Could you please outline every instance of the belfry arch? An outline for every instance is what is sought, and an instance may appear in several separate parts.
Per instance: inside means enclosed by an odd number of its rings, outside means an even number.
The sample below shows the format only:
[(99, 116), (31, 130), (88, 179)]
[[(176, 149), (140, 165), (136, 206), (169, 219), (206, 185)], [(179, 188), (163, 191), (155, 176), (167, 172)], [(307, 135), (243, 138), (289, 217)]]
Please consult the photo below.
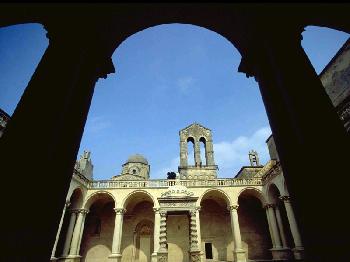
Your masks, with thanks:
[[(52, 196), (50, 203), (45, 203), (42, 208), (46, 218), (44, 223), (36, 216), (23, 218), (23, 213), (32, 213), (30, 205), (16, 209), (11, 202), (5, 204), (4, 208), (14, 215), (5, 217), (2, 230), (4, 255), (7, 261), (21, 260), (45, 261), (50, 255), (65, 198), (96, 81), (115, 70), (110, 58), (116, 47), (128, 36), (147, 27), (163, 23), (178, 22), (200, 25), (221, 34), (234, 44), (243, 56), (238, 70), (256, 78), (263, 98), (290, 193), (295, 198), (293, 202), (309, 257), (322, 261), (343, 261), (348, 258), (347, 243), (338, 233), (349, 234), (345, 217), (334, 217), (332, 212), (324, 212), (324, 206), (330, 206), (341, 211), (342, 205), (329, 198), (318, 202), (305, 188), (322, 188), (330, 173), (344, 174), (343, 167), (337, 163), (347, 163), (347, 151), (350, 146), (349, 139), (316, 74), (300, 45), (300, 33), (306, 25), (326, 26), (350, 33), (350, 25), (346, 23), (349, 9), (339, 5), (306, 5), (301, 8), (297, 5), (207, 5), (175, 4), (168, 6), (160, 4), (155, 6), (137, 4), (130, 6), (125, 4), (109, 6), (72, 6), (63, 5), (39, 7), (35, 5), (8, 5), (2, 6), (0, 26), (31, 22), (42, 23), (48, 31), (50, 43), (15, 111), (0, 142), (0, 158), (6, 164), (1, 171), (11, 177), (19, 192), (26, 196), (28, 202), (34, 203), (44, 195)], [(54, 186), (46, 186), (44, 180), (23, 183), (27, 174), (34, 174), (41, 179), (46, 177), (48, 169), (55, 180)], [(345, 183), (329, 190), (340, 199), (348, 199)], [(18, 153), (25, 147), (32, 151), (18, 164)], [(319, 127), (313, 123), (325, 123), (328, 132), (319, 132)], [(11, 193), (11, 187), (2, 189), (3, 198)], [(41, 192), (32, 190), (32, 185), (41, 185)], [(318, 179), (303, 175), (318, 173)], [(323, 226), (330, 223), (334, 226), (328, 229)], [(276, 23), (284, 29), (276, 31)], [(65, 13), (64, 22), (58, 15)], [(308, 163), (322, 163), (319, 167)], [(301, 84), (308, 87), (300, 91)], [(319, 150), (325, 154), (313, 154)], [(325, 139), (325, 133), (332, 139)]]

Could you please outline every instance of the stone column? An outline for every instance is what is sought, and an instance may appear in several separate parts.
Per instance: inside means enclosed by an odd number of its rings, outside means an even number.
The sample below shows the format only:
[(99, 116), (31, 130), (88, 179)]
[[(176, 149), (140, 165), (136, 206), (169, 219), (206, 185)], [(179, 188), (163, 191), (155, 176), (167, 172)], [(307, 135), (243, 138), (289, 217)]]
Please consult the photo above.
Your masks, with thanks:
[(274, 209), (274, 205), (270, 204), (265, 205), (267, 216), (269, 222), (270, 234), (272, 234), (273, 244), (273, 248), (270, 249), (272, 253), (273, 259), (278, 260), (284, 260), (289, 259), (289, 249), (287, 248), (283, 248), (282, 245), (280, 235), (278, 230), (277, 221)]
[(195, 162), (195, 166), (199, 166), (201, 161), (200, 150), (200, 145), (199, 140), (198, 142), (195, 138), (194, 145), (194, 152)]
[(62, 256), (65, 257), (69, 254), (70, 246), (71, 248), (71, 243), (74, 227), (76, 220), (77, 210), (72, 210), (71, 212), (71, 216), (68, 228), (66, 235), (66, 237), (64, 245), (63, 252)]
[(83, 213), (83, 220), (80, 232), (78, 245), (77, 254), (79, 255), (80, 253), (81, 243), (83, 235), (85, 223), (85, 219), (86, 219), (87, 212)]
[[(27, 216), (24, 220), (22, 214), (29, 214), (33, 211), (31, 205), (23, 205), (18, 211), (11, 202), (3, 204), (4, 209), (8, 210), (11, 216), (3, 216), (2, 225), (6, 225), (1, 230), (2, 237), (7, 240), (2, 244), (3, 253), (2, 258), (6, 261), (45, 261), (49, 260), (55, 240), (59, 220), (72, 177), (72, 172), (77, 155), (96, 81), (100, 77), (105, 77), (107, 73), (114, 71), (110, 52), (106, 50), (105, 42), (109, 33), (105, 33), (93, 26), (83, 28), (81, 23), (76, 24), (67, 17), (60, 25), (52, 20), (45, 22), (45, 29), (48, 30), (49, 44), (26, 88), (23, 93), (0, 141), (1, 147), (0, 158), (3, 164), (2, 172), (10, 177), (19, 192), (26, 196), (27, 203), (33, 203), (44, 196), (50, 196), (50, 203), (41, 206), (42, 213), (46, 215), (44, 222), (36, 216)], [(50, 170), (51, 177), (55, 179), (55, 186), (45, 186), (44, 180), (33, 182), (23, 183), (27, 175), (35, 173), (37, 178), (43, 178), (47, 176), (47, 170)], [(3, 188), (0, 193), (4, 197), (13, 192), (8, 188)], [(23, 152), (24, 148), (30, 149), (30, 152), (22, 153), (20, 166), (18, 163), (19, 152)], [(33, 190), (33, 186), (38, 186), (41, 190)], [(92, 41), (87, 41), (87, 36)]]
[(189, 211), (190, 217), (190, 251), (189, 249), (190, 255), (190, 261), (195, 262), (196, 262), (200, 261), (201, 257), (200, 256), (200, 249), (198, 245), (198, 238), (197, 223), (196, 214), (197, 216), (197, 211), (195, 210), (191, 210)]
[(234, 252), (234, 261), (237, 262), (244, 262), (246, 261), (246, 257), (245, 252), (242, 248), (241, 237), (239, 223), (237, 210), (239, 206), (237, 205), (233, 205), (228, 208), (230, 212), (231, 222), (231, 226), (234, 243), (235, 247)]
[(78, 251), (79, 247), (78, 246), (80, 242), (81, 231), (83, 227), (85, 215), (88, 211), (84, 209), (79, 209), (78, 212), (76, 223), (74, 227), (73, 235), (71, 243), (71, 249), (70, 247), (69, 257), (76, 258), (74, 257), (79, 257)]
[(115, 208), (115, 221), (113, 238), (112, 247), (112, 253), (109, 257), (109, 260), (115, 261), (119, 262), (121, 259), (121, 245), (122, 237), (123, 219), (123, 215), (126, 211), (126, 209), (122, 208)]
[(201, 207), (199, 206), (200, 207), (196, 207), (196, 221), (198, 237), (198, 246), (200, 251), (201, 259), (202, 260), (203, 255), (202, 248), (201, 235), (200, 218), (200, 211)]
[(275, 244), (273, 248), (278, 248), (278, 249), (282, 248), (281, 239), (278, 230), (277, 226), (277, 222), (274, 210), (274, 205), (270, 204), (268, 204), (264, 207), (266, 208), (267, 215), (271, 228), (272, 237), (273, 237)]
[(167, 262), (168, 260), (167, 237), (167, 232), (166, 234), (167, 227), (166, 223), (167, 215), (167, 211), (163, 210), (160, 210), (160, 227), (159, 242), (158, 261), (161, 262)]
[(66, 211), (67, 208), (69, 207), (70, 203), (71, 202), (67, 201), (64, 206), (58, 229), (56, 236), (55, 242), (53, 247), (51, 255), (51, 260), (57, 260), (57, 258), (55, 256), (57, 245), (59, 239), (62, 226)]
[(159, 245), (160, 229), (160, 209), (158, 208), (153, 208), (154, 212), (155, 212), (154, 225), (154, 250), (152, 256), (152, 262), (156, 262), (157, 260), (157, 254), (159, 249)]
[(279, 207), (276, 203), (275, 208), (275, 213), (278, 227), (280, 234), (281, 239), (283, 248), (288, 248), (286, 238), (285, 232), (281, 216), (279, 208)]
[(294, 255), (296, 259), (303, 259), (304, 257), (304, 248), (301, 239), (299, 229), (297, 223), (295, 219), (294, 212), (290, 202), (290, 197), (288, 196), (281, 196), (280, 198), (284, 203), (286, 210), (287, 216), (295, 246), (294, 250), (293, 248)]

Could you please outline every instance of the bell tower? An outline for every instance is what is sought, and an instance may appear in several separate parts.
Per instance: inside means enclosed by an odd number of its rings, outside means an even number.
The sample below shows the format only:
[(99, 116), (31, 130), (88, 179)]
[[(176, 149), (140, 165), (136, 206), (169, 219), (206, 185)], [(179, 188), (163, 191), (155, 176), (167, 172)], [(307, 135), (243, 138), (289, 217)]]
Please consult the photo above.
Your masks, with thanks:
[[(180, 141), (180, 165), (178, 169), (181, 179), (191, 179), (208, 180), (217, 178), (217, 167), (214, 161), (214, 156), (212, 136), (211, 130), (197, 123), (195, 123), (179, 131)], [(188, 154), (188, 142), (193, 146), (194, 156), (194, 165), (189, 165), (188, 162), (189, 155)], [(201, 143), (202, 143), (204, 150), (201, 155)]]

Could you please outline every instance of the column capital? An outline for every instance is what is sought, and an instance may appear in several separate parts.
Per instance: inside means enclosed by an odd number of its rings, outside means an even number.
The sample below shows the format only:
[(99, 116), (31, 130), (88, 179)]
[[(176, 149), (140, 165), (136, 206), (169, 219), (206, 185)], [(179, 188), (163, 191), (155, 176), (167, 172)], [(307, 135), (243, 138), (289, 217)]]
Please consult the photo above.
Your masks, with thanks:
[(274, 208), (275, 206), (275, 204), (266, 204), (264, 207), (265, 209)]
[(237, 211), (239, 206), (238, 204), (234, 205), (231, 205), (226, 208), (230, 211)]
[(124, 208), (114, 208), (114, 210), (117, 216), (118, 215), (123, 215), (126, 211), (126, 209)]
[(71, 203), (68, 199), (65, 203), (65, 208), (68, 208), (71, 204)]
[(87, 214), (89, 213), (89, 210), (87, 209), (78, 209), (78, 213)]
[(195, 210), (199, 212), (201, 210), (201, 206), (197, 206), (196, 208), (195, 206)]
[(165, 217), (167, 215), (167, 211), (165, 210), (160, 210), (159, 212), (161, 217)]
[(196, 216), (196, 209), (190, 209), (189, 212), (190, 216)]
[(290, 200), (290, 196), (284, 195), (286, 196), (281, 196), (278, 198), (285, 202), (289, 202)]
[(153, 208), (153, 210), (155, 213), (159, 213), (160, 212), (160, 208)]

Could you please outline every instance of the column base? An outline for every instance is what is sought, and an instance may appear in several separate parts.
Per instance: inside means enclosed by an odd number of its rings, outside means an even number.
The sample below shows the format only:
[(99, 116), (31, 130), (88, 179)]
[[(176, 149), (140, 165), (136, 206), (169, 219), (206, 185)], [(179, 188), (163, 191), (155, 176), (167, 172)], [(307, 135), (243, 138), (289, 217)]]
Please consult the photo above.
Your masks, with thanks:
[(159, 251), (157, 254), (157, 261), (160, 262), (167, 262), (168, 260), (168, 251)]
[(83, 256), (77, 255), (69, 255), (65, 257), (61, 257), (56, 260), (56, 261), (61, 262), (80, 262), (80, 261), (82, 257)]
[(157, 252), (153, 252), (151, 255), (151, 262), (157, 262), (157, 258), (158, 256)]
[(201, 262), (201, 252), (198, 248), (198, 250), (194, 250), (190, 251), (189, 250), (190, 262)]
[(245, 250), (241, 249), (238, 249), (233, 252), (234, 260), (236, 262), (245, 262), (247, 261), (246, 254)]
[(111, 255), (108, 256), (108, 261), (119, 262), (121, 261), (122, 255), (117, 253), (113, 253), (115, 254), (112, 253)]
[(60, 258), (53, 257), (52, 258), (51, 256), (50, 261), (56, 261)]
[(290, 260), (291, 258), (291, 250), (288, 248), (278, 247), (280, 248), (272, 248), (268, 250), (270, 250), (272, 254), (273, 260)]
[(296, 247), (292, 249), (294, 256), (295, 260), (303, 260), (304, 258), (304, 247)]

